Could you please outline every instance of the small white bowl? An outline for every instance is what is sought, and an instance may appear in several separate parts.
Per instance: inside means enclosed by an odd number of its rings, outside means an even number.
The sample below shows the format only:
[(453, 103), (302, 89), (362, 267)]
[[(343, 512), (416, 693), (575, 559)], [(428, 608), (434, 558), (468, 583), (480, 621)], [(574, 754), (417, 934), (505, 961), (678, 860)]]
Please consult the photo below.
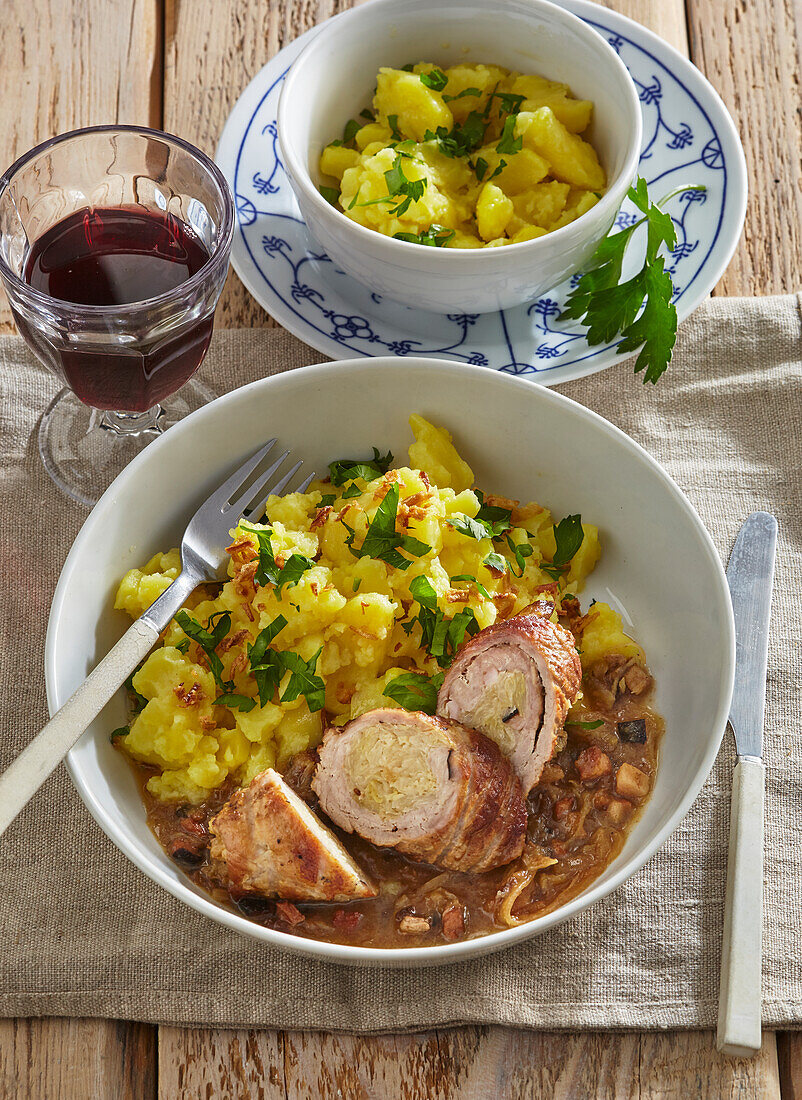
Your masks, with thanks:
[(68, 756), (68, 769), (84, 801), (111, 840), (156, 883), (196, 910), (226, 926), (277, 947), (334, 962), (396, 966), (443, 963), (488, 953), (533, 937), (590, 906), (635, 873), (670, 836), (695, 799), (715, 759), (728, 714), (734, 667), (734, 630), (726, 580), (714, 546), (688, 500), (655, 461), (633, 441), (598, 415), (550, 390), (487, 369), (437, 360), (385, 358), (311, 366), (259, 381), (228, 394), (181, 421), (139, 455), (104, 494), (82, 528), (65, 563), (53, 601), (46, 643), (46, 681), (51, 713), (63, 703), (130, 623), (124, 613), (112, 611), (115, 590), (123, 572), (178, 542), (194, 510), (244, 458), (273, 434), (318, 473), (342, 454), (369, 454), (372, 445), (389, 448), (403, 465), (411, 438), (406, 416), (414, 409), (449, 428), (481, 485), (505, 496), (536, 500), (560, 515), (578, 512), (601, 528), (603, 555), (581, 599), (601, 598), (620, 608), (646, 652), (657, 683), (656, 706), (667, 722), (654, 792), (617, 858), (586, 890), (556, 911), (519, 927), (453, 945), (387, 950), (316, 942), (261, 927), (220, 906), (185, 877), (159, 845), (149, 827), (132, 769), (110, 743), (109, 732), (126, 721), (123, 695), (112, 701)]
[[(308, 228), (339, 267), (371, 289), (413, 307), (440, 312), (486, 312), (512, 307), (534, 298), (579, 271), (610, 228), (636, 172), (641, 144), (642, 119), (637, 90), (622, 61), (608, 43), (582, 20), (546, 0), (374, 0), (327, 22), (295, 61), (283, 85), (278, 108), (278, 134), (282, 160)], [(322, 150), (371, 100), (379, 67), (397, 67), (425, 59), (446, 66), (461, 62), (497, 64), (511, 70), (539, 74), (570, 85), (575, 95), (595, 102), (593, 122), (587, 136), (597, 150), (609, 183), (600, 202), (573, 223), (533, 241), (489, 249), (470, 250), (426, 247), (388, 237), (354, 222), (324, 199), (316, 186), (321, 181), (318, 164)]]

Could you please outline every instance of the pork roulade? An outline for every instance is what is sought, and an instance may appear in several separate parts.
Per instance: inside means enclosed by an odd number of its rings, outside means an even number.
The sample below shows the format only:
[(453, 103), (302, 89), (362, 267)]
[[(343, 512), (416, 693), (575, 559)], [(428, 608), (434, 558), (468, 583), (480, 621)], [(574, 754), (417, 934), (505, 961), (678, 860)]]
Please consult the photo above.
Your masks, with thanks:
[(343, 830), (354, 832), (378, 846), (391, 847), (413, 859), (464, 872), (482, 872), (504, 864), (520, 856), (525, 840), (527, 814), (521, 786), (511, 766), (491, 740), (454, 722), (417, 712), (385, 708), (364, 713), (341, 728), (329, 728), (319, 749), (320, 762), (312, 784), (324, 812)]
[(271, 768), (255, 776), (249, 786), (236, 791), (210, 823), (212, 873), (235, 892), (252, 893), (294, 901), (342, 902), (377, 896), (377, 891), (333, 833), (320, 822), (310, 809)]
[(463, 645), (446, 674), (438, 696), (437, 714), (480, 731), (495, 742), (514, 766), (526, 796), (538, 781), (544, 766), (554, 752), (569, 709), (579, 692), (582, 672), (573, 634), (548, 618), (554, 605), (544, 603), (534, 605), (512, 618), (486, 627)]

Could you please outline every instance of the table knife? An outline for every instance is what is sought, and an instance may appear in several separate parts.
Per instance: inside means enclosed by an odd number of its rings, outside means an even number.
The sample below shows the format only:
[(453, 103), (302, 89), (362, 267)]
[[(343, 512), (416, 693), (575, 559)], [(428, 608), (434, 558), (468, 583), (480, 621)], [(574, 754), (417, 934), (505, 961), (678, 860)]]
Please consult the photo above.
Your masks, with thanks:
[(739, 531), (726, 572), (733, 607), (736, 639), (735, 683), (729, 719), (735, 738), (738, 760), (733, 777), (728, 865), (723, 936), (717, 1048), (725, 1054), (748, 1058), (761, 1048), (761, 974), (762, 952), (763, 838), (765, 768), (762, 759), (762, 748), (769, 625), (777, 535), (777, 520), (766, 512), (751, 513)]

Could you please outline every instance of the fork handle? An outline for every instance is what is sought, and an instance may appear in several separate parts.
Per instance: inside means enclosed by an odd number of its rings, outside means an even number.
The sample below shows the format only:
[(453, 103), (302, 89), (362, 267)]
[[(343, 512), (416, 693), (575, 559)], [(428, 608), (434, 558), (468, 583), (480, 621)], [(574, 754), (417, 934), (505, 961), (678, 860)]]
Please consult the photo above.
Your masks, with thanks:
[(82, 684), (0, 777), (0, 836), (79, 738), (91, 722), (119, 688), (156, 641), (158, 634), (154, 627), (140, 619), (135, 622), (96, 667)]
[(741, 757), (736, 766), (733, 778), (728, 866), (723, 935), (717, 1046), (720, 1052), (737, 1057), (752, 1057), (761, 1047), (761, 976), (762, 942), (763, 840), (765, 768), (760, 760)]
[(141, 617), (137, 619), (81, 685), (0, 777), (0, 836), (77, 741), (89, 725), (154, 645), (159, 635), (202, 579), (193, 568), (184, 570), (168, 588)]

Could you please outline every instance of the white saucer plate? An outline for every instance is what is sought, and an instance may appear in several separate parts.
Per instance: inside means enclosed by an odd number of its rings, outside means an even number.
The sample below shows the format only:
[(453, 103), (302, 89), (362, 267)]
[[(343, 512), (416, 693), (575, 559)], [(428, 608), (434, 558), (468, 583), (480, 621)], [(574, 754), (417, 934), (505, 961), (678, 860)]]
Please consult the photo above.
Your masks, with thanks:
[[(254, 77), (237, 102), (225, 126), (215, 157), (235, 195), (239, 223), (232, 252), (232, 264), (249, 292), (279, 323), (308, 344), (336, 359), (358, 356), (423, 355), (486, 366), (551, 385), (596, 372), (618, 361), (616, 344), (589, 347), (582, 324), (560, 320), (560, 311), (577, 276), (527, 305), (486, 314), (434, 314), (401, 305), (372, 292), (336, 267), (316, 242), (305, 226), (278, 154), (276, 116), (278, 99), (286, 72), (317, 26), (284, 48)], [(670, 46), (637, 23), (586, 0), (561, 0), (561, 5), (589, 23), (614, 46), (636, 82), (643, 111), (644, 137), (639, 169), (656, 199), (686, 185), (703, 184), (705, 192), (682, 191), (666, 205), (677, 227), (677, 245), (667, 258), (680, 321), (687, 317), (713, 289), (732, 256), (743, 228), (747, 191), (745, 160), (738, 134), (719, 96), (698, 70)], [(629, 278), (642, 262), (642, 245), (632, 240), (622, 276)], [(621, 229), (636, 220), (635, 208), (626, 200), (615, 224)]]

